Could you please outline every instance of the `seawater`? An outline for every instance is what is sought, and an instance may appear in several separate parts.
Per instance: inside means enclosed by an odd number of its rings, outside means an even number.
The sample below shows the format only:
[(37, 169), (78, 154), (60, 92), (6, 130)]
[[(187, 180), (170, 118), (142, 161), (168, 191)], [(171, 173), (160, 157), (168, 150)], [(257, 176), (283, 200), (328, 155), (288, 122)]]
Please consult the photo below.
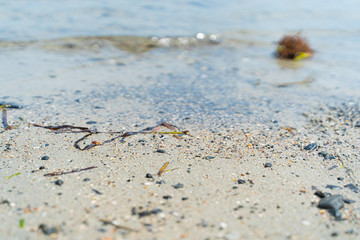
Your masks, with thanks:
[[(343, 101), (358, 101), (360, 85), (360, 55), (360, 2), (353, 0), (320, 2), (304, 1), (209, 1), (67, 1), (0, 1), (0, 99), (19, 102), (28, 107), (40, 102), (55, 105), (69, 105), (89, 102), (111, 108), (113, 112), (123, 112), (122, 108), (134, 109), (141, 105), (147, 116), (155, 115), (159, 112), (180, 118), (190, 116), (195, 119), (210, 118), (244, 121), (249, 119), (267, 121), (279, 115), (296, 117), (303, 111), (322, 103), (339, 104)], [(316, 52), (313, 58), (300, 62), (281, 61), (274, 58), (273, 54), (278, 40), (285, 34), (299, 32), (307, 39)], [(199, 33), (204, 33), (207, 38), (215, 35), (216, 41), (201, 41)], [(151, 46), (152, 36), (163, 44), (169, 41), (174, 44)], [(117, 110), (108, 105), (123, 101)], [(295, 84), (308, 79), (308, 84)]]

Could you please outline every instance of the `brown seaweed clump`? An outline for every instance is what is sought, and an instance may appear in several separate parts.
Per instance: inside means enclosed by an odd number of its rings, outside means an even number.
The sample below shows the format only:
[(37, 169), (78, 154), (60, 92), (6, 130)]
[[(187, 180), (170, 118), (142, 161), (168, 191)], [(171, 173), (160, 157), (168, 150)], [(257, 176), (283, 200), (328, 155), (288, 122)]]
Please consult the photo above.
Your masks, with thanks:
[(278, 42), (278, 46), (276, 52), (276, 57), (286, 59), (301, 60), (299, 59), (307, 58), (311, 57), (313, 55), (314, 51), (315, 50), (311, 49), (306, 40), (306, 39), (301, 36), (300, 33), (298, 33), (294, 35), (286, 35)]

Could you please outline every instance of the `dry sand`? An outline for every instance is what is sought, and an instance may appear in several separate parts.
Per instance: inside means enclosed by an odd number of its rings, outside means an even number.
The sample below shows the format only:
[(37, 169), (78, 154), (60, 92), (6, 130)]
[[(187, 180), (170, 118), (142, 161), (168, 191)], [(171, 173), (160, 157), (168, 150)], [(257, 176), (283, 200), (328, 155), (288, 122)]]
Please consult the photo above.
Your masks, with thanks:
[[(340, 118), (332, 118), (334, 112), (328, 109), (308, 116), (308, 121), (295, 130), (285, 129), (279, 123), (204, 126), (200, 124), (181, 123), (181, 128), (191, 132), (179, 139), (169, 135), (154, 134), (130, 136), (122, 142), (118, 140), (84, 151), (74, 148), (73, 143), (84, 134), (57, 133), (32, 126), (25, 109), (9, 112), (9, 120), (21, 112), (26, 118), (19, 128), (1, 133), (0, 154), (1, 163), (0, 234), (1, 239), (221, 239), (359, 239), (360, 201), (359, 194), (343, 186), (351, 183), (355, 185), (359, 184), (359, 129)], [(316, 208), (320, 198), (314, 195), (315, 189), (337, 195), (356, 201), (341, 208), (341, 220), (336, 220), (329, 212)], [(98, 167), (91, 170), (47, 178), (44, 174), (56, 171), (69, 171), (91, 166)], [(145, 119), (142, 126), (126, 125), (127, 130), (134, 132), (157, 123)], [(337, 158), (328, 161), (317, 154), (323, 150)], [(89, 126), (75, 118), (66, 119), (66, 123)], [(319, 147), (309, 152), (303, 148), (315, 141)], [(170, 162), (161, 176), (155, 175), (166, 162)], [(101, 136), (96, 135), (89, 141), (109, 139), (108, 135)], [(44, 119), (43, 124), (61, 124), (58, 122)], [(117, 130), (121, 127), (119, 123), (106, 129)], [(338, 186), (343, 189), (327, 189), (328, 184)], [(271, 163), (272, 167), (265, 167), (265, 163)], [(245, 180), (243, 184), (238, 183), (238, 179)], [(154, 178), (145, 177), (149, 172)], [(55, 184), (59, 180), (64, 182), (60, 185)], [(40, 160), (47, 155), (49, 160)], [(299, 124), (290, 122), (288, 126)], [(157, 152), (160, 148), (164, 153)], [(180, 188), (174, 188), (180, 183)]]

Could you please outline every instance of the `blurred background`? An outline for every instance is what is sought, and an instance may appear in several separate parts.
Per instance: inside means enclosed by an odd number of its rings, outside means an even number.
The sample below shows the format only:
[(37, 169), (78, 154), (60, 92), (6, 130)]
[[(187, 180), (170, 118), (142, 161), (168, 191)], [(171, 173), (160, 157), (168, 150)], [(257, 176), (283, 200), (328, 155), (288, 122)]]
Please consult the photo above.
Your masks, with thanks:
[[(295, 116), (317, 104), (336, 104), (343, 101), (357, 101), (360, 84), (359, 78), (360, 74), (360, 2), (355, 0), (316, 2), (308, 0), (292, 2), (282, 0), (228, 1), (132, 1), (128, 0), (82, 1), (0, 1), (0, 101), (14, 101), (37, 109), (45, 104), (57, 109), (63, 106), (87, 108), (102, 105), (105, 110), (120, 114), (126, 109), (135, 115), (139, 112), (148, 112), (142, 118), (169, 119), (177, 120), (186, 118), (204, 122), (204, 117), (219, 120), (230, 119), (234, 121), (267, 121), (274, 118), (274, 112), (281, 118)], [(284, 34), (292, 34), (301, 32), (315, 51), (313, 58), (298, 62), (275, 59), (273, 54), (277, 43)], [(122, 107), (113, 107), (115, 102), (122, 102)]]

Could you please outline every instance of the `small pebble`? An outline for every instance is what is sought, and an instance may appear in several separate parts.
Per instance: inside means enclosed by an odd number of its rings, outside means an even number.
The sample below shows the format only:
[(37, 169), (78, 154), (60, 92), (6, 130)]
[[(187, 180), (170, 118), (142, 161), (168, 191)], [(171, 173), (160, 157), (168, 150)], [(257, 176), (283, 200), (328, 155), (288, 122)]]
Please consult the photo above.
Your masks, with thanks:
[(321, 199), (318, 204), (318, 208), (323, 209), (325, 209), (338, 210), (344, 207), (343, 196), (341, 195), (333, 195), (329, 196), (325, 196), (327, 197)]
[(352, 229), (345, 231), (345, 234), (353, 234), (354, 232), (354, 230)]
[(352, 184), (348, 184), (344, 186), (344, 187), (349, 189), (355, 193), (360, 193), (360, 190), (356, 185)]
[(265, 169), (266, 168), (268, 168), (272, 167), (272, 164), (268, 162), (264, 164)]
[(238, 182), (238, 184), (245, 184), (247, 182), (245, 180), (239, 179)]
[(87, 121), (86, 124), (96, 124), (98, 122), (94, 121)]
[(210, 160), (216, 158), (212, 156), (207, 156), (203, 158), (206, 160)]
[(207, 227), (208, 226), (205, 220), (203, 219), (202, 218), (200, 225), (200, 226), (205, 227)]
[(147, 173), (145, 177), (148, 178), (153, 178), (152, 174), (148, 173)]
[(310, 144), (304, 147), (304, 150), (310, 151), (315, 149), (317, 146), (317, 144), (315, 143), (311, 143), (313, 144)]
[(156, 150), (157, 153), (165, 153), (165, 150), (161, 149)]
[(227, 224), (225, 222), (221, 222), (220, 225), (221, 230), (222, 229), (226, 229), (227, 228)]
[(138, 212), (138, 214), (139, 218), (140, 218), (152, 215), (153, 214), (155, 215), (162, 212), (162, 210), (157, 208), (155, 209), (154, 209), (150, 211), (146, 210), (147, 211)]
[(169, 195), (165, 195), (164, 197), (163, 195), (163, 199), (164, 199), (168, 200), (172, 198), (173, 197)]
[(49, 157), (48, 156), (44, 156), (40, 159), (43, 160), (49, 160)]
[(342, 181), (344, 180), (344, 177), (338, 177), (337, 180)]
[(342, 187), (334, 185), (328, 185), (330, 184), (326, 185), (325, 189), (326, 188), (331, 189), (331, 190), (336, 189), (342, 189)]
[(61, 180), (59, 179), (54, 182), (55, 184), (56, 185), (61, 186), (64, 182)]
[(324, 160), (331, 160), (336, 158), (336, 157), (332, 155), (327, 153), (328, 152), (322, 151), (317, 154), (321, 157), (324, 157)]
[(184, 201), (188, 200), (190, 198), (186, 197), (182, 197), (181, 200)]
[(177, 184), (172, 186), (176, 189), (183, 188), (184, 185), (180, 183)]
[(40, 224), (38, 228), (42, 231), (43, 234), (48, 235), (54, 234), (58, 233), (58, 228), (56, 227), (49, 227), (45, 224)]
[(154, 209), (151, 211), (151, 214), (155, 214), (155, 215), (162, 212), (162, 210), (158, 208)]
[(103, 194), (99, 191), (95, 189), (92, 189), (93, 192), (99, 195), (101, 195)]
[(44, 166), (40, 166), (39, 169), (40, 170), (44, 170), (46, 168)]
[(163, 180), (159, 180), (161, 181), (156, 181), (156, 184), (165, 184), (165, 181)]
[(313, 194), (317, 196), (320, 198), (325, 198), (326, 196), (323, 192), (318, 190), (319, 191), (317, 191)]
[(333, 237), (337, 237), (339, 235), (338, 232), (334, 232), (330, 235)]
[(349, 204), (351, 204), (355, 202), (354, 200), (348, 199), (343, 199), (344, 203)]
[(84, 178), (83, 181), (86, 182), (90, 181), (90, 178)]

